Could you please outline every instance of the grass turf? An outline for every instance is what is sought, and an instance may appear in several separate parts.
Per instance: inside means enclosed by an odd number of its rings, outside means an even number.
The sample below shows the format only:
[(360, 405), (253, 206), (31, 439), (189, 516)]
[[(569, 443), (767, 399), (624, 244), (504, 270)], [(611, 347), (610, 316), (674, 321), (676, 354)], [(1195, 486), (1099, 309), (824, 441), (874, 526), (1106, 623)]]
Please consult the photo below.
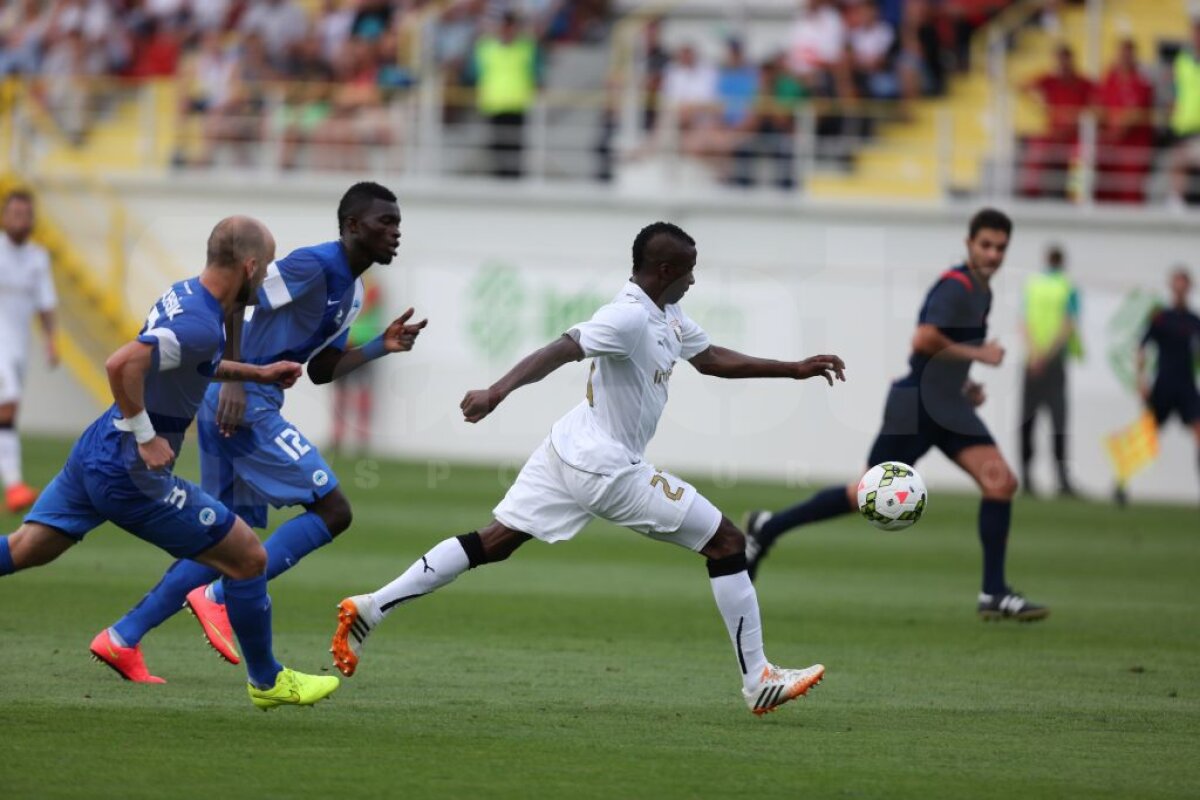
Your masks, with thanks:
[[(1052, 618), (1036, 625), (982, 624), (973, 614), (978, 568), (974, 499), (935, 493), (920, 526), (904, 534), (880, 534), (853, 516), (815, 527), (784, 540), (761, 571), (759, 585), (770, 657), (785, 665), (827, 664), (828, 678), (812, 695), (759, 720), (742, 705), (733, 654), (715, 609), (700, 558), (597, 523), (566, 546), (528, 545), (509, 562), (474, 571), (443, 591), (394, 614), (370, 641), (360, 673), (318, 708), (257, 713), (246, 700), (241, 669), (225, 665), (203, 643), (194, 620), (182, 613), (146, 639), (148, 664), (168, 685), (135, 687), (88, 660), (87, 643), (157, 580), (169, 558), (149, 546), (106, 526), (50, 567), (0, 580), (0, 795), (7, 799), (74, 797), (723, 797), (1195, 797), (1200, 795), (1200, 604), (1195, 588), (1200, 541), (1195, 508), (1135, 507), (1124, 512), (1080, 502), (1019, 502), (1015, 511), (1009, 575), (1036, 600), (1053, 604)], [(330, 669), (326, 653), (339, 598), (386, 583), (437, 540), (484, 523), (503, 487), (495, 469), (455, 467), (446, 481), (424, 464), (335, 462), (355, 507), (355, 525), (346, 537), (272, 584), (277, 653), (286, 664), (306, 670)], [(701, 487), (728, 514), (788, 504), (797, 494), (780, 486)], [(43, 486), (64, 460), (68, 442), (34, 439), (26, 444), (27, 475)], [(0, 528), (14, 529), (19, 520), (0, 515)]]

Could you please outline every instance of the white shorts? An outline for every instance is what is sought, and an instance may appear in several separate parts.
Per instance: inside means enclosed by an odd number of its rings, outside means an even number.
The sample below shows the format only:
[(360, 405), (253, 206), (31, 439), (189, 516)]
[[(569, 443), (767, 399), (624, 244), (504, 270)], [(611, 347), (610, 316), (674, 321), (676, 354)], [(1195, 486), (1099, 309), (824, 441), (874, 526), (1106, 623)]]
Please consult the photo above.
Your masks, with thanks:
[(0, 405), (18, 402), (21, 398), (25, 371), (25, 363), (23, 359), (13, 357), (0, 352)]
[(580, 470), (562, 462), (548, 437), (528, 460), (504, 498), (493, 512), (496, 519), (508, 528), (525, 533), (545, 542), (570, 540), (595, 516), (658, 540), (672, 543), (698, 552), (705, 547), (720, 525), (722, 514), (688, 482), (645, 463), (636, 464), (611, 475), (601, 475)]

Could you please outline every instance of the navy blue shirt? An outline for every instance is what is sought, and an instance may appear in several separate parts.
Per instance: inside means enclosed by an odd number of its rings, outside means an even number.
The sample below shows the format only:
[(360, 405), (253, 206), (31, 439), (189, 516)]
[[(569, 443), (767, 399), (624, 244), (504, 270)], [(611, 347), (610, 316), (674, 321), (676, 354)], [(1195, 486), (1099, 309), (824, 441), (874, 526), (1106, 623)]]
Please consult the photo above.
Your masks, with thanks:
[[(173, 451), (179, 454), (186, 430), (195, 416), (222, 356), (225, 342), (224, 313), (218, 301), (196, 278), (175, 283), (153, 306), (136, 340), (154, 347), (151, 370), (145, 377), (144, 394), (145, 408), (157, 433), (169, 442)], [(113, 422), (123, 418), (115, 403), (84, 432), (76, 446), (86, 463), (119, 470), (144, 469), (133, 434), (117, 430)]]
[(1158, 370), (1155, 383), (1177, 385), (1195, 385), (1195, 366), (1200, 350), (1200, 318), (1188, 309), (1162, 309), (1154, 315), (1142, 340), (1142, 345), (1154, 341), (1158, 350)]
[[(927, 294), (918, 317), (918, 324), (928, 324), (936, 326), (942, 334), (956, 343), (978, 346), (985, 341), (992, 296), (989, 288), (975, 280), (968, 267), (964, 264), (943, 273)], [(914, 352), (910, 357), (910, 375), (903, 381), (937, 393), (960, 397), (972, 362), (948, 358), (943, 355), (932, 357)]]

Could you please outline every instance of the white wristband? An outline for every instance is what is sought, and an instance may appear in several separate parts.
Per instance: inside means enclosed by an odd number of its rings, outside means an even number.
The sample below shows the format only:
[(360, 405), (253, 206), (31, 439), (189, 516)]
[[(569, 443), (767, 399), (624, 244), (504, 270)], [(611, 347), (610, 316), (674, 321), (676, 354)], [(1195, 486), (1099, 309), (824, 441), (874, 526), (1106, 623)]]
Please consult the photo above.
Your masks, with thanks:
[(143, 411), (131, 418), (114, 420), (114, 426), (119, 430), (133, 433), (138, 444), (144, 444), (154, 439), (157, 435), (147, 412)]

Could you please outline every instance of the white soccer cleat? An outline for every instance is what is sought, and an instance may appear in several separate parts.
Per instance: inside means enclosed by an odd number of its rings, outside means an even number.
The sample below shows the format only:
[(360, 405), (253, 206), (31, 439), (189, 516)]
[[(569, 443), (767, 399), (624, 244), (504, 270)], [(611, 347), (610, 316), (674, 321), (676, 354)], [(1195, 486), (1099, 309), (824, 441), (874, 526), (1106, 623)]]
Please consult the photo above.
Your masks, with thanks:
[(333, 655), (335, 666), (347, 677), (352, 676), (357, 668), (363, 646), (370, 633), (381, 618), (371, 595), (357, 595), (342, 600), (338, 606), (338, 625), (332, 640), (330, 651)]
[(743, 689), (743, 695), (750, 710), (756, 715), (762, 715), (770, 712), (787, 702), (803, 696), (813, 687), (822, 681), (825, 671), (824, 665), (817, 664), (804, 669), (786, 669), (767, 664), (763, 671), (758, 684), (754, 689)]

